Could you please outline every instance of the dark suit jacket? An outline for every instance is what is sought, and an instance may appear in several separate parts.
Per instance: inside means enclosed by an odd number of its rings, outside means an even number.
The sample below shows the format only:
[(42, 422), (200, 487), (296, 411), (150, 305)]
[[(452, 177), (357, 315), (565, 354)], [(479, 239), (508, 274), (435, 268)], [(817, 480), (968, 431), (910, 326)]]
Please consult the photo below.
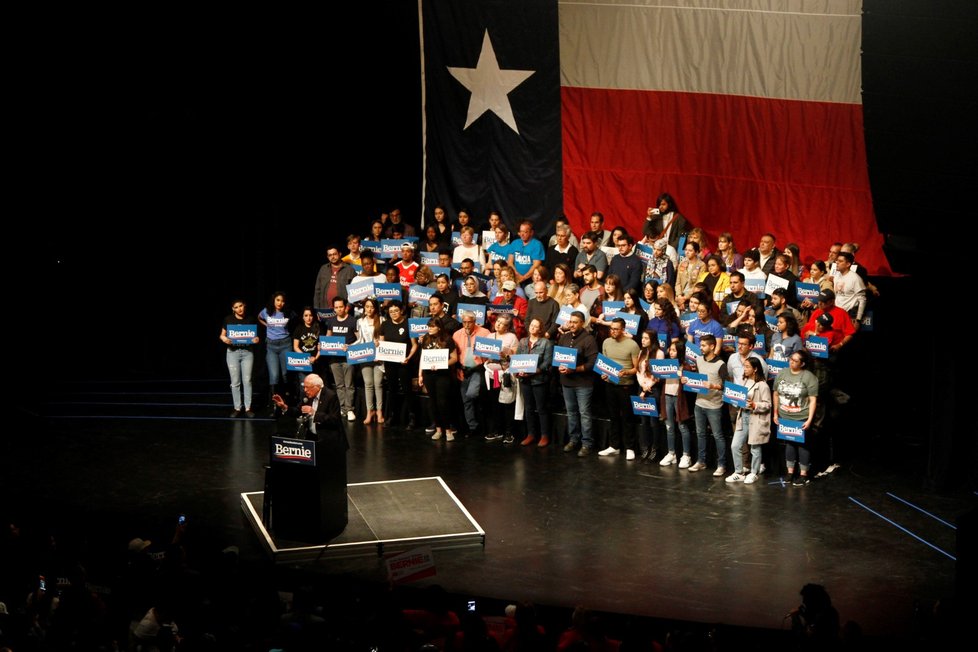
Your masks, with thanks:
[[(321, 391), (316, 412), (313, 418), (317, 432), (316, 436), (318, 440), (323, 441), (335, 440), (335, 442), (341, 444), (344, 449), (348, 449), (349, 445), (343, 428), (341, 412), (339, 401), (335, 391), (328, 387), (324, 386)], [(300, 406), (290, 407), (287, 414), (294, 416), (298, 419), (303, 418)], [(303, 435), (308, 438), (313, 435), (305, 428)]]

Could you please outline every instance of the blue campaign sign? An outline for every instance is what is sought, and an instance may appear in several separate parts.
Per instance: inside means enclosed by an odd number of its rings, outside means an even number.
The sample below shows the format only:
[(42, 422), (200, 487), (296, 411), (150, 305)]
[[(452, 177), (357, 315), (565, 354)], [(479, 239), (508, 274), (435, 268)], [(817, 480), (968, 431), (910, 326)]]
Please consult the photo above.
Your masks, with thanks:
[(707, 393), (710, 391), (707, 386), (708, 384), (708, 376), (704, 374), (688, 371), (684, 373), (684, 377), (687, 381), (684, 385), (684, 390), (689, 392), (703, 394)]
[(799, 302), (802, 302), (807, 299), (813, 303), (817, 303), (819, 294), (821, 292), (819, 284), (815, 283), (810, 283), (796, 282), (796, 297)]
[(429, 265), (429, 269), (435, 277), (443, 274), (450, 277), (451, 273), (451, 267), (448, 267), (436, 265)]
[(602, 304), (602, 308), (606, 321), (610, 320), (611, 317), (616, 316), (618, 312), (625, 307), (624, 301), (604, 301)]
[(660, 348), (667, 353), (670, 342), (668, 333), (662, 332), (656, 332), (656, 335)]
[(357, 280), (347, 286), (347, 298), (350, 303), (356, 303), (366, 299), (374, 294), (374, 282), (371, 280)]
[(287, 371), (293, 371), (312, 372), (311, 356), (307, 353), (287, 352)]
[(649, 303), (644, 300), (645, 299), (640, 298), (639, 301), (641, 308), (648, 313), (652, 306), (653, 305)]
[(351, 345), (347, 348), (346, 354), (347, 364), (360, 364), (374, 361), (375, 355), (375, 346), (373, 342), (366, 342), (366, 343)]
[(756, 341), (752, 351), (757, 353), (762, 356), (766, 356), (765, 335), (763, 334), (756, 334), (755, 337)]
[(427, 325), (429, 321), (429, 318), (409, 318), (409, 331), (411, 339), (417, 339), (427, 334)]
[(641, 398), (637, 396), (630, 396), (632, 406), (633, 414), (641, 416), (654, 417), (658, 417), (659, 413), (657, 403), (654, 397)]
[(679, 320), (682, 327), (684, 331), (688, 331), (690, 325), (693, 321), (697, 319), (696, 313), (690, 312), (685, 312), (680, 315)]
[(647, 263), (653, 259), (654, 255), (654, 250), (651, 246), (640, 243), (635, 245), (635, 255), (643, 262)]
[(325, 323), (329, 319), (335, 317), (335, 311), (331, 308), (316, 308), (316, 314), (317, 318), (320, 323)]
[(822, 358), (829, 358), (829, 342), (828, 338), (814, 336), (810, 336), (805, 339), (805, 347), (810, 352), (813, 357)]
[(319, 347), (321, 354), (331, 356), (345, 356), (345, 351), (344, 347), (346, 343), (345, 338), (341, 336), (320, 336), (319, 341)]
[(510, 360), (509, 373), (513, 374), (520, 373), (535, 373), (538, 368), (539, 354), (519, 354), (511, 356)]
[(556, 323), (560, 326), (565, 325), (573, 311), (573, 307), (565, 305), (560, 308), (560, 310), (556, 319)]
[(378, 300), (382, 301), (390, 299), (396, 300), (400, 300), (402, 295), (402, 286), (398, 283), (374, 283), (374, 295)]
[(618, 313), (615, 318), (620, 318), (625, 321), (625, 329), (626, 333), (633, 336), (638, 333), (638, 328), (640, 324), (641, 316), (637, 314), (625, 313)]
[(776, 379), (782, 370), (787, 369), (789, 365), (788, 361), (770, 358), (767, 360), (768, 366), (768, 379)]
[(723, 337), (722, 343), (722, 347), (725, 348), (736, 349), (737, 341), (737, 335), (730, 333), (725, 333)]
[(450, 240), (453, 248), (461, 244), (461, 233), (457, 231), (452, 231)]
[(241, 345), (252, 344), (255, 337), (257, 337), (258, 329), (257, 324), (247, 324), (243, 325), (228, 325), (226, 329), (226, 336), (231, 340), (233, 344)]
[(777, 317), (769, 314), (765, 314), (765, 321), (768, 326), (773, 330), (777, 330)]
[(577, 365), (577, 349), (569, 347), (554, 346), (553, 359), (552, 364), (557, 367), (565, 367), (573, 370)]
[(502, 340), (488, 337), (476, 337), (473, 350), (475, 355), (485, 358), (495, 360), (500, 360), (502, 349)]
[(437, 265), (439, 261), (439, 256), (437, 251), (433, 252), (425, 251), (421, 251), (419, 255), (419, 264), (431, 266), (432, 265)]
[(679, 377), (679, 359), (663, 359), (661, 360), (648, 360), (648, 367), (653, 376), (663, 379), (674, 379)]
[(395, 240), (393, 239), (383, 239), (381, 242), (381, 251), (379, 256), (384, 259), (389, 259), (397, 257), (400, 257), (402, 246), (410, 241), (406, 239)]
[(686, 362), (692, 365), (696, 363), (696, 357), (702, 357), (702, 352), (698, 344), (691, 342), (686, 342)]
[(804, 422), (779, 419), (777, 434), (777, 439), (788, 441), (801, 444), (805, 444), (805, 431), (803, 427)]
[(297, 464), (316, 467), (316, 442), (311, 440), (298, 440), (284, 437), (271, 436), (271, 462)]
[(608, 375), (609, 379), (617, 385), (620, 381), (620, 374), (623, 369), (623, 365), (602, 354), (598, 354), (593, 370), (597, 375)]
[(484, 325), (486, 318), (486, 306), (481, 304), (459, 303), (457, 307), (457, 313), (460, 317), (465, 312), (471, 312), (475, 315), (476, 323), (479, 325)]
[(722, 401), (740, 408), (747, 408), (747, 387), (729, 382), (725, 382), (723, 392)]
[(409, 287), (408, 302), (416, 304), (427, 305), (429, 299), (436, 293), (436, 289), (414, 284)]
[(361, 250), (368, 250), (376, 254), (382, 251), (382, 246), (381, 242), (377, 241), (369, 241), (365, 240), (361, 242)]
[(863, 332), (872, 332), (874, 329), (874, 318), (873, 311), (866, 311), (860, 324), (859, 330)]
[(752, 278), (748, 279), (745, 279), (744, 284), (745, 290), (753, 293), (758, 296), (763, 296), (766, 284), (766, 280), (762, 278)]
[(727, 314), (730, 315), (734, 314), (737, 308), (741, 303), (739, 300), (735, 300), (728, 303), (726, 305)]

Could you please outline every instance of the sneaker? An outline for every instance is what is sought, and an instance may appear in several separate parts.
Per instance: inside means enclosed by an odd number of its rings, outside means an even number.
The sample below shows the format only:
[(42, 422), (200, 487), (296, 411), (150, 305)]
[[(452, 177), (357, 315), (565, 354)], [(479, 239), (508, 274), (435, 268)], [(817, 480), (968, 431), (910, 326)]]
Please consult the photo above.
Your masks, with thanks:
[(494, 442), (502, 440), (503, 436), (499, 434), (487, 434), (484, 439), (488, 442)]
[(503, 443), (509, 445), (514, 443), (515, 439), (513, 435), (506, 435), (503, 439)]
[(241, 417), (243, 413), (242, 410), (234, 410), (230, 413), (229, 417), (232, 418), (236, 418)]
[(246, 409), (244, 414), (246, 418), (253, 418), (256, 416), (254, 411), (250, 409)]
[(582, 446), (580, 450), (578, 452), (576, 456), (580, 458), (589, 456), (591, 452), (591, 448), (586, 446)]
[(680, 460), (678, 467), (680, 469), (688, 469), (691, 464), (691, 458), (687, 455), (683, 455)]
[(568, 442), (568, 443), (564, 445), (563, 450), (565, 452), (573, 452), (578, 449), (578, 444), (574, 442)]
[(548, 436), (547, 435), (543, 435), (537, 444), (538, 449), (539, 448), (545, 448), (549, 445), (550, 441)]
[(675, 464), (677, 460), (676, 455), (672, 452), (668, 452), (659, 463), (660, 466), (669, 466)]
[(447, 430), (445, 434), (446, 441), (451, 442), (451, 441), (455, 441), (455, 432), (451, 430)]
[(532, 435), (528, 435), (520, 442), (521, 446), (528, 446), (533, 444), (536, 438)]
[(619, 450), (613, 447), (609, 446), (609, 447), (598, 452), (598, 456), (611, 456), (619, 454)]
[(657, 451), (654, 447), (647, 450), (647, 455), (643, 458), (646, 462), (650, 463), (654, 463), (654, 461), (657, 456)]
[(425, 430), (425, 434), (432, 435), (437, 429), (434, 425), (427, 427)]
[(743, 480), (744, 484), (752, 484), (758, 481), (758, 475), (753, 473), (749, 473)]
[(839, 464), (833, 463), (826, 468), (824, 472), (827, 474), (831, 474), (832, 473), (836, 470), (840, 468), (841, 468)]
[(759, 471), (759, 475), (764, 475), (767, 469), (765, 464), (761, 463)]
[(431, 436), (432, 441), (433, 440), (440, 440), (442, 437), (442, 432), (438, 430), (436, 430)]
[(792, 484), (794, 486), (805, 486), (809, 484), (809, 479), (807, 475), (801, 475), (799, 474), (793, 479)]
[(725, 482), (732, 483), (743, 482), (746, 478), (740, 473), (736, 472), (725, 478)]
[(626, 453), (626, 460), (630, 461), (634, 461), (636, 459), (636, 455), (633, 449), (628, 449)]
[(351, 422), (356, 420), (356, 416), (354, 412), (355, 411), (350, 410), (347, 414), (347, 420)]
[(725, 474), (725, 468), (721, 466), (716, 469), (713, 473), (713, 477), (723, 477)]
[(705, 464), (701, 462), (697, 461), (696, 463), (688, 467), (688, 472), (697, 472), (707, 468)]

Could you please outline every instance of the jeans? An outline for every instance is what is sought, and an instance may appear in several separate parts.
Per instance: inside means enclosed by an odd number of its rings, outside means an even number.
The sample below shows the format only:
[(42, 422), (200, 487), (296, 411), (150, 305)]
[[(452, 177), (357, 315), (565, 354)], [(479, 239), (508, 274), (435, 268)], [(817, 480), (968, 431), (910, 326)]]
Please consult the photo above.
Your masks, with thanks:
[(752, 473), (756, 475), (760, 475), (760, 469), (762, 461), (762, 445), (750, 445), (751, 460), (751, 464), (750, 468)]
[(286, 379), (287, 369), (287, 352), (291, 351), (292, 347), (292, 341), (289, 337), (278, 340), (268, 340), (266, 343), (266, 363), (268, 370), (270, 387), (278, 384)]
[[(227, 349), (226, 359), (231, 381), (231, 387), (234, 409), (239, 410), (243, 409), (250, 410), (252, 401), (252, 376), (254, 356), (252, 351), (244, 349)], [(240, 390), (243, 384), (243, 403)]]
[(581, 442), (585, 448), (594, 448), (591, 401), (593, 392), (593, 386), (584, 386), (570, 387), (562, 386), (562, 392), (566, 408), (568, 428), (568, 438), (571, 443)]
[(520, 387), (524, 402), (524, 417), (527, 434), (536, 437), (540, 435), (551, 436), (551, 430), (550, 415), (547, 402), (549, 388), (547, 383), (533, 385), (526, 381), (520, 380)]
[(384, 368), (383, 363), (369, 363), (361, 365), (361, 373), (364, 381), (366, 409), (383, 412), (383, 384)]
[[(677, 401), (686, 399), (681, 393), (677, 396), (667, 395), (663, 396), (665, 400), (666, 420), (667, 444), (669, 452), (676, 453), (676, 444), (675, 432), (677, 425)], [(691, 449), (691, 434), (688, 427), (684, 421), (679, 421), (678, 425), (681, 435), (681, 439), (683, 447), (681, 452), (685, 455), (690, 455)]]
[(609, 383), (605, 383), (603, 387), (611, 426), (609, 430), (608, 441), (608, 446), (618, 449), (634, 450), (636, 446), (634, 422), (630, 397), (632, 390), (637, 386), (633, 384), (622, 386)]
[(726, 468), (726, 450), (722, 427), (722, 408), (705, 408), (697, 405), (693, 408), (697, 433), (698, 449), (698, 462), (705, 464), (707, 457), (707, 438), (706, 429), (708, 421), (716, 443), (718, 467)]
[(353, 370), (353, 366), (343, 362), (334, 362), (330, 364), (330, 369), (335, 383), (337, 396), (340, 403), (342, 413), (345, 414), (354, 410), (353, 405), (355, 393)]
[(731, 453), (733, 460), (734, 471), (740, 473), (742, 465), (739, 458), (741, 449), (748, 439), (749, 417), (749, 413), (745, 412), (740, 421), (740, 426), (735, 430), (731, 445)]
[(478, 406), (484, 381), (484, 372), (481, 366), (474, 370), (471, 374), (463, 378), (461, 382), (461, 391), (465, 420), (470, 430), (474, 432), (479, 428), (479, 421)]
[(806, 430), (806, 444), (800, 444), (788, 441), (785, 441), (785, 456), (787, 469), (789, 474), (793, 472), (797, 459), (801, 472), (807, 474), (810, 464), (811, 457), (808, 442), (810, 433)]

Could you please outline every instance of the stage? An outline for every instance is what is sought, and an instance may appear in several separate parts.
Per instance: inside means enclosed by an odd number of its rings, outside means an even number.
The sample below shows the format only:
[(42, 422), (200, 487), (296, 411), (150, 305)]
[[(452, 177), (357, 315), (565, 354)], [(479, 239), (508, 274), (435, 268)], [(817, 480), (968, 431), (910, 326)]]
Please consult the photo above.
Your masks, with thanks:
[[(438, 551), (435, 575), (420, 584), (439, 584), (452, 593), (567, 607), (583, 604), (597, 610), (670, 619), (776, 629), (784, 627), (784, 614), (799, 603), (799, 588), (812, 581), (826, 586), (843, 621), (857, 620), (868, 634), (910, 634), (920, 612), (954, 592), (956, 518), (978, 503), (973, 492), (938, 494), (923, 489), (921, 451), (916, 440), (892, 437), (887, 447), (860, 446), (865, 457), (806, 487), (787, 486), (770, 473), (754, 486), (732, 485), (710, 475), (613, 458), (578, 458), (553, 445), (545, 450), (463, 438), (453, 442), (432, 441), (424, 431), (349, 423), (348, 477), (352, 507), (367, 502), (361, 491), (386, 493), (391, 481), (435, 479), (449, 488), (466, 546)], [(254, 491), (260, 490), (275, 422), (269, 419), (229, 419), (226, 383), (216, 378), (209, 382), (76, 385), (40, 405), (36, 414), (20, 413), (14, 426), (33, 435), (4, 437), (0, 460), (0, 487), (8, 511), (46, 518), (120, 553), (132, 536), (168, 541), (177, 514), (185, 513), (196, 544), (217, 549), (237, 546), (243, 563), (258, 567), (269, 562), (269, 545), (241, 510), (261, 514)], [(378, 554), (399, 548), (397, 532), (381, 532), (366, 517), (335, 549), (297, 550), (275, 543), (275, 560), (297, 573), (337, 575), (383, 584), (387, 577)], [(418, 526), (426, 523), (443, 507), (423, 502), (411, 509)], [(335, 552), (347, 544), (355, 555)]]

